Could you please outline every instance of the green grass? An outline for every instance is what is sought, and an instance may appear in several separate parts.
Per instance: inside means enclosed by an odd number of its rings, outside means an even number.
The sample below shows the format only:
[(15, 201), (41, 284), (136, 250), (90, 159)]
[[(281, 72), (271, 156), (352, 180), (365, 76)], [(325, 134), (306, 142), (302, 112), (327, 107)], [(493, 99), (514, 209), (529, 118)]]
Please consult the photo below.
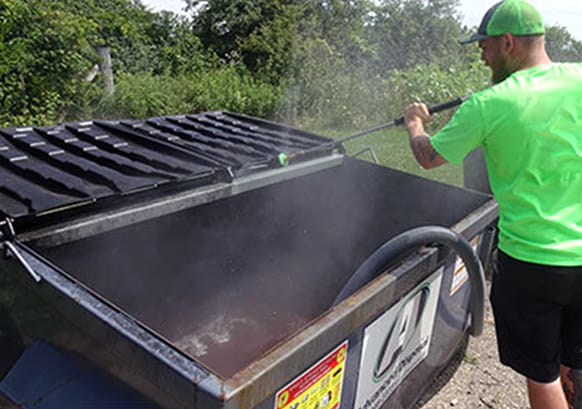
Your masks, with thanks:
[(470, 354), (465, 354), (464, 358), (463, 359), (464, 362), (470, 364), (470, 365), (474, 365), (478, 364), (478, 357)]
[[(348, 155), (351, 155), (369, 147), (373, 149), (378, 159), (380, 165), (420, 176), (429, 179), (457, 186), (462, 186), (463, 181), (461, 165), (447, 164), (431, 170), (424, 170), (416, 161), (410, 148), (406, 132), (400, 128), (391, 129), (360, 137), (346, 143), (345, 145)], [(335, 138), (341, 138), (352, 134), (359, 131), (351, 131), (346, 132), (325, 130), (316, 130), (315, 133), (325, 136)], [(372, 162), (373, 160), (370, 153), (365, 153), (358, 157), (364, 160)]]

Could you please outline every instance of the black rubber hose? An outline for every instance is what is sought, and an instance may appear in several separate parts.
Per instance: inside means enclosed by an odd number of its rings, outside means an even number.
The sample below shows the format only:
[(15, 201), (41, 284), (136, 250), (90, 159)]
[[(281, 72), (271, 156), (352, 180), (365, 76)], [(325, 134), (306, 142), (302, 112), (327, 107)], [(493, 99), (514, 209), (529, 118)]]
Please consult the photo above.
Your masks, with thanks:
[(470, 335), (479, 336), (483, 330), (485, 306), (485, 281), (483, 267), (477, 255), (468, 241), (461, 235), (449, 229), (438, 226), (423, 226), (406, 231), (385, 243), (372, 254), (356, 271), (344, 286), (333, 302), (333, 307), (353, 294), (364, 285), (383, 272), (400, 256), (418, 247), (431, 244), (445, 245), (453, 249), (462, 259), (468, 272), (471, 291), (470, 306), (471, 320)]

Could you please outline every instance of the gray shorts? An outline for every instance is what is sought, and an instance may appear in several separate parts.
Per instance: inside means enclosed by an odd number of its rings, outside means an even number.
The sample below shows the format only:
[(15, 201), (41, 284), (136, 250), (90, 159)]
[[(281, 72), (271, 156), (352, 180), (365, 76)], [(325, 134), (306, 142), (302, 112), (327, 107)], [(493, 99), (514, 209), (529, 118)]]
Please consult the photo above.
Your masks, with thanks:
[(491, 299), (495, 320), (498, 346), (501, 362), (534, 381), (545, 383), (555, 381), (559, 376), (560, 363), (576, 370), (582, 368), (582, 267), (556, 267), (529, 263), (517, 260), (499, 250), (497, 270), (494, 274), (491, 292)]

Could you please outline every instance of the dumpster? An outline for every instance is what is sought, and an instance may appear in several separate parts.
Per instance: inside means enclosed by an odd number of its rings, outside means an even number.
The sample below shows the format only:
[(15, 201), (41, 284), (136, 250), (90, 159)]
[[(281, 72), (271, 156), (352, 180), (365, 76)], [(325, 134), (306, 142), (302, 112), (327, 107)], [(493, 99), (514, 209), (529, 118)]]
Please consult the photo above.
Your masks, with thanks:
[[(4, 292), (0, 301), (22, 347), (9, 361), (0, 395), (17, 407), (31, 381), (38, 370), (21, 363), (44, 354), (74, 361), (78, 358), (106, 379), (83, 383), (82, 389), (110, 381), (160, 408), (412, 408), (448, 374), (462, 355), (470, 332), (478, 334), (482, 319), (483, 289), (480, 263), (466, 261), (472, 256), (486, 263), (498, 208), (490, 195), (432, 181), (350, 157), (323, 137), (271, 122), (226, 111), (129, 121), (92, 121), (47, 127), (8, 128), (0, 130), (0, 209), (2, 213), (0, 270)], [(308, 152), (284, 168), (276, 160), (278, 153)], [(433, 231), (462, 242), (471, 254), (458, 249)], [(379, 249), (394, 248), (398, 248), (369, 268)], [(424, 235), (417, 241), (409, 239), (421, 228)]]

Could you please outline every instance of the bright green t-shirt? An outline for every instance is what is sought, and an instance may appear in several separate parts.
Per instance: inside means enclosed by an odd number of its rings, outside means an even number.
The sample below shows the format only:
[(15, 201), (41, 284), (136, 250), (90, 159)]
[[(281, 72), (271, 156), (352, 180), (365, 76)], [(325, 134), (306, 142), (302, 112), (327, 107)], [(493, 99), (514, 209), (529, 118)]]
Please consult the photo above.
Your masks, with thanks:
[(582, 266), (582, 64), (554, 64), (547, 66), (540, 66), (516, 72), (502, 82), (475, 94), (461, 106), (447, 125), (430, 139), (434, 149), (449, 162), (460, 163), (468, 153), (482, 144), (486, 160), (491, 187), (499, 206), (499, 248), (514, 258), (532, 263), (562, 266)]

